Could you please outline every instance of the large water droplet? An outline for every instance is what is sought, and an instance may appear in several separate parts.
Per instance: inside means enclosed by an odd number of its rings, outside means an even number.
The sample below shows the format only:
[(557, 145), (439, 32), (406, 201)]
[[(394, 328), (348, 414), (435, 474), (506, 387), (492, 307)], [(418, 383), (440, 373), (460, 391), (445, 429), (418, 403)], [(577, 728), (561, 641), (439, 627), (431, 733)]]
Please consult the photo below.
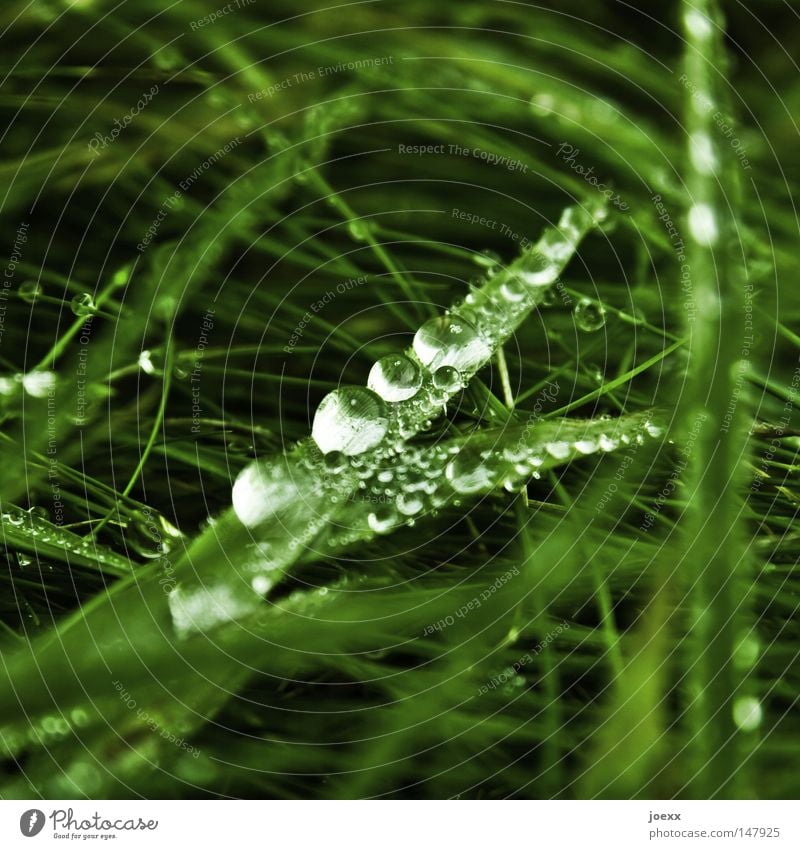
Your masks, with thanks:
[(403, 354), (383, 357), (374, 364), (370, 372), (367, 383), (368, 387), (388, 402), (397, 402), (406, 400), (416, 395), (422, 384), (422, 374), (416, 363)]
[(322, 452), (339, 451), (349, 456), (360, 454), (378, 445), (386, 433), (388, 425), (385, 406), (379, 395), (371, 390), (363, 387), (345, 386), (328, 394), (319, 405), (315, 415), (312, 427), (312, 437)]
[(24, 390), (31, 396), (35, 398), (44, 398), (55, 390), (57, 378), (55, 372), (46, 370), (35, 370), (22, 376), (21, 380)]
[(314, 480), (311, 474), (297, 464), (291, 464), (284, 455), (252, 463), (242, 470), (235, 481), (232, 492), (232, 505), (238, 519), (247, 527), (253, 527), (291, 507), (302, 512), (304, 504), (314, 490)]
[(733, 707), (733, 718), (736, 725), (741, 731), (748, 732), (754, 731), (760, 726), (763, 716), (763, 712), (760, 702), (755, 697), (749, 696), (736, 698)]
[(490, 357), (491, 352), (486, 342), (474, 327), (456, 313), (429, 320), (418, 329), (413, 342), (413, 348), (422, 363), (433, 371), (447, 365), (468, 373), (477, 369)]
[(603, 306), (590, 298), (582, 298), (576, 305), (574, 309), (574, 315), (577, 326), (582, 330), (586, 332), (593, 332), (604, 326), (606, 319), (605, 317), (606, 313)]
[(445, 365), (437, 369), (433, 376), (433, 384), (436, 389), (445, 392), (454, 392), (461, 388), (463, 384), (461, 375), (457, 369), (449, 365)]
[(712, 208), (706, 203), (696, 203), (689, 210), (688, 218), (689, 230), (694, 240), (699, 244), (703, 246), (711, 246), (717, 241), (718, 235), (718, 228), (715, 214)]
[(499, 476), (499, 470), (493, 468), (483, 459), (479, 450), (470, 446), (465, 446), (448, 464), (445, 471), (446, 477), (456, 491), (463, 493), (472, 493), (491, 488)]
[(95, 304), (92, 295), (88, 291), (74, 296), (71, 302), (71, 311), (77, 316), (81, 317), (95, 313)]
[(535, 250), (526, 257), (523, 269), (519, 270), (517, 273), (522, 282), (529, 287), (535, 287), (550, 286), (558, 277), (559, 269), (552, 259)]
[(38, 282), (31, 280), (26, 280), (19, 285), (18, 292), (19, 297), (24, 301), (31, 304), (35, 303), (43, 294), (43, 290)]

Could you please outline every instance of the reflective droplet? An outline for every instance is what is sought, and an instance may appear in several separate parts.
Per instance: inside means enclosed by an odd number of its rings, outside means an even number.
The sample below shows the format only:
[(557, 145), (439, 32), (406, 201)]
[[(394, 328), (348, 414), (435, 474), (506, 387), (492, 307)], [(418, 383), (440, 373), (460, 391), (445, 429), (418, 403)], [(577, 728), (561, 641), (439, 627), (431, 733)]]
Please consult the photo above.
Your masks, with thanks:
[(157, 351), (143, 350), (140, 354), (137, 361), (140, 368), (148, 375), (159, 375), (163, 370), (163, 363), (160, 355)]
[(327, 471), (333, 473), (337, 473), (343, 470), (347, 463), (346, 455), (341, 451), (335, 450), (327, 453), (324, 457), (323, 463)]
[(448, 365), (468, 374), (482, 365), (491, 356), (491, 351), (486, 342), (476, 329), (459, 315), (453, 314), (430, 319), (420, 327), (414, 337), (413, 348), (422, 363), (434, 372), (442, 366)]
[(378, 394), (367, 388), (354, 386), (345, 386), (328, 394), (319, 405), (315, 415), (312, 427), (312, 437), (322, 452), (340, 451), (349, 456), (360, 454), (378, 445), (386, 433), (388, 425), (385, 405)]
[(396, 502), (399, 512), (406, 516), (414, 516), (421, 512), (424, 508), (424, 503), (421, 497), (412, 492), (406, 492), (399, 495)]
[(499, 476), (499, 470), (493, 468), (486, 463), (478, 450), (470, 446), (465, 446), (448, 464), (445, 471), (445, 476), (456, 491), (463, 493), (473, 493), (491, 488)]
[(355, 241), (364, 242), (368, 241), (371, 235), (371, 228), (369, 222), (359, 219), (353, 219), (348, 222), (347, 228), (349, 234)]
[(615, 450), (619, 447), (620, 441), (605, 434), (601, 434), (598, 441), (598, 444), (601, 450), (606, 451), (611, 451)]
[(32, 280), (27, 280), (20, 283), (18, 290), (19, 297), (24, 301), (31, 304), (35, 303), (44, 293), (40, 284)]
[(564, 441), (555, 441), (547, 444), (546, 449), (551, 456), (556, 459), (566, 459), (570, 454), (570, 444)]
[(645, 422), (644, 427), (649, 436), (654, 438), (658, 438), (662, 436), (665, 432), (664, 428), (658, 425), (653, 422), (649, 420)]
[(268, 460), (255, 462), (244, 468), (237, 477), (232, 490), (232, 503), (235, 514), (245, 527), (252, 527), (278, 515), (282, 511), (292, 508), (302, 512), (313, 489), (314, 478), (297, 464), (292, 464), (282, 455)]
[(606, 312), (603, 306), (592, 299), (586, 298), (582, 298), (576, 305), (574, 309), (574, 315), (577, 326), (582, 330), (586, 332), (594, 332), (604, 326), (606, 319)]
[(393, 510), (387, 506), (381, 506), (368, 515), (368, 526), (376, 533), (381, 534), (390, 532), (397, 525), (397, 518)]
[(699, 244), (706, 247), (711, 246), (715, 243), (718, 237), (718, 229), (715, 215), (713, 210), (707, 203), (696, 203), (690, 208), (688, 218), (689, 229), (693, 239)]
[(35, 370), (22, 376), (21, 382), (24, 389), (29, 395), (35, 398), (43, 398), (55, 391), (57, 377), (54, 371), (40, 370)]
[(550, 259), (537, 250), (533, 250), (525, 259), (524, 268), (517, 272), (520, 279), (526, 286), (536, 288), (550, 285), (557, 279), (559, 271), (558, 266)]
[(95, 304), (92, 295), (88, 291), (74, 296), (70, 304), (72, 312), (77, 316), (81, 317), (95, 313)]
[(408, 357), (402, 354), (383, 357), (374, 364), (370, 372), (367, 383), (368, 387), (388, 402), (397, 402), (406, 400), (416, 395), (422, 384), (422, 376), (421, 371), (416, 363)]
[(750, 696), (736, 698), (733, 707), (733, 721), (740, 730), (746, 732), (751, 732), (756, 730), (761, 724), (763, 717), (763, 711), (760, 703), (757, 698)]
[(511, 276), (502, 283), (500, 290), (503, 297), (510, 302), (517, 302), (521, 301), (526, 297), (527, 291), (525, 285), (519, 277), (515, 276)]
[(436, 389), (445, 392), (454, 392), (461, 388), (463, 384), (461, 375), (457, 369), (449, 365), (445, 365), (437, 369), (433, 376), (433, 384)]
[(734, 666), (741, 671), (746, 671), (752, 668), (758, 659), (760, 652), (760, 644), (757, 637), (754, 633), (750, 632), (741, 635), (736, 644), (734, 649), (733, 658)]

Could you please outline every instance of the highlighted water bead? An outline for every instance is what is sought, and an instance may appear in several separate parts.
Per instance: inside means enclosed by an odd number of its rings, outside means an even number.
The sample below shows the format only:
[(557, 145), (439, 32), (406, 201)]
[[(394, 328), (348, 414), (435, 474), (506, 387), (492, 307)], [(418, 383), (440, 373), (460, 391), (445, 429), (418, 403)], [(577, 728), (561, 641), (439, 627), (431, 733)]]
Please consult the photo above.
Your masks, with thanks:
[(492, 487), (500, 474), (500, 470), (490, 465), (482, 456), (480, 451), (476, 447), (466, 446), (448, 463), (444, 474), (455, 491), (466, 494), (478, 492)]
[(593, 332), (598, 330), (604, 326), (606, 321), (606, 311), (602, 305), (589, 298), (582, 298), (576, 305), (574, 311), (574, 315), (577, 326), (582, 330), (586, 332)]
[(433, 384), (436, 389), (447, 392), (455, 392), (463, 386), (462, 376), (455, 367), (445, 365), (436, 370), (433, 376)]
[(386, 401), (392, 403), (407, 400), (416, 395), (422, 385), (422, 374), (417, 364), (403, 354), (383, 357), (374, 364), (370, 372), (367, 383), (368, 387)]
[(93, 297), (87, 291), (74, 296), (71, 302), (71, 310), (76, 316), (81, 317), (89, 315), (94, 313), (96, 309)]
[(320, 404), (315, 415), (312, 427), (312, 437), (321, 451), (327, 454), (332, 451), (339, 451), (348, 456), (361, 454), (377, 446), (383, 440), (388, 428), (387, 412), (384, 402), (378, 394), (370, 389), (354, 386), (346, 386), (329, 393)]
[(414, 351), (422, 363), (434, 372), (443, 366), (451, 366), (459, 371), (468, 373), (477, 369), (491, 356), (491, 349), (478, 331), (460, 315), (453, 314), (432, 319), (421, 326), (415, 335), (413, 342)]

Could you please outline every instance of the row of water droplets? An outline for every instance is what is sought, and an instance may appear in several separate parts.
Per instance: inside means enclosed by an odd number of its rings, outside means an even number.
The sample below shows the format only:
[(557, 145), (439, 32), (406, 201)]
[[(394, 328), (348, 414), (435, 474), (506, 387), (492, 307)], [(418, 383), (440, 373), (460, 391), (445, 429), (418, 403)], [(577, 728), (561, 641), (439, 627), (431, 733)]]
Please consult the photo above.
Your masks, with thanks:
[[(17, 544), (26, 543), (35, 550), (40, 546), (52, 545), (72, 556), (89, 560), (117, 573), (124, 575), (130, 573), (130, 563), (107, 546), (97, 544), (90, 538), (79, 536), (49, 521), (49, 514), (44, 508), (36, 507), (26, 510), (15, 507), (9, 507), (0, 512), (0, 521), (6, 530), (6, 535), (9, 540), (17, 537)], [(31, 560), (24, 558), (19, 565), (30, 565)]]
[[(451, 499), (455, 492), (475, 491), (463, 483), (467, 476), (457, 471), (468, 459), (464, 447), (437, 449), (429, 456), (421, 449), (409, 449), (405, 441), (427, 428), (453, 395), (460, 391), (545, 296), (587, 231), (605, 215), (599, 204), (591, 208), (567, 208), (556, 227), (547, 228), (539, 242), (507, 268), (497, 270), (461, 304), (424, 323), (415, 334), (410, 350), (381, 358), (372, 366), (366, 386), (342, 386), (324, 397), (313, 419), (311, 436), (286, 453), (249, 464), (236, 478), (231, 496), (235, 519), (248, 530), (249, 542), (233, 556), (223, 548), (225, 531), (219, 527), (220, 555), (236, 565), (236, 576), (221, 574), (218, 559), (175, 588), (168, 599), (178, 634), (207, 629), (252, 611), (289, 566), (325, 539), (328, 547), (336, 548), (362, 536), (385, 532)], [(442, 469), (446, 464), (449, 478), (442, 484)], [(233, 532), (231, 546), (242, 535)]]
[[(501, 487), (515, 493), (532, 477), (537, 479), (544, 470), (590, 455), (608, 453), (627, 446), (640, 445), (649, 437), (658, 439), (665, 430), (652, 416), (637, 414), (613, 419), (547, 422), (532, 428), (519, 425), (499, 431), (485, 431), (465, 439), (456, 439), (430, 446), (420, 445), (408, 446), (394, 468), (383, 468), (359, 484), (360, 488), (328, 533), (327, 544), (338, 550), (354, 542), (413, 523), (423, 514), (433, 514), (447, 506), (457, 506), (463, 497), (485, 494)], [(371, 509), (367, 512), (362, 508), (368, 504)]]
[[(448, 402), (491, 357), (537, 304), (542, 302), (585, 234), (606, 215), (599, 202), (594, 206), (566, 208), (556, 227), (547, 228), (538, 243), (507, 268), (498, 267), (458, 305), (420, 326), (408, 351), (380, 358), (370, 371), (366, 387), (345, 385), (329, 393), (321, 402), (313, 419), (311, 439), (286, 455), (253, 464), (242, 472), (234, 485), (233, 506), (238, 519), (249, 528), (279, 525), (280, 537), (293, 539), (295, 548), (308, 542), (329, 520), (331, 512), (365, 513), (374, 532), (385, 530), (380, 510), (364, 510), (365, 495), (396, 503), (397, 510), (409, 519), (425, 509), (441, 470), (440, 459), (417, 457), (419, 468), (408, 464), (406, 440), (428, 427)], [(270, 557), (272, 570), (286, 565), (287, 553)], [(345, 519), (339, 523), (345, 535), (353, 524)], [(406, 480), (418, 471), (424, 480)]]

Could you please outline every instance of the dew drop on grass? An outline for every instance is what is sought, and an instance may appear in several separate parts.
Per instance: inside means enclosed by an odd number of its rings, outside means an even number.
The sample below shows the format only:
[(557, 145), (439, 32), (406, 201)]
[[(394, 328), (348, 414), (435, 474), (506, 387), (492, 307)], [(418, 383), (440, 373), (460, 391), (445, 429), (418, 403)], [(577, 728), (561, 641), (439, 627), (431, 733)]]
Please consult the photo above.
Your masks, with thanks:
[(717, 241), (718, 235), (718, 228), (715, 214), (712, 208), (706, 203), (696, 203), (690, 208), (688, 216), (689, 231), (694, 241), (703, 246), (710, 247)]
[(757, 698), (750, 696), (736, 698), (733, 705), (733, 721), (740, 730), (746, 732), (756, 731), (761, 724), (763, 716), (761, 704)]
[(309, 494), (313, 489), (313, 478), (297, 464), (291, 464), (284, 455), (252, 463), (243, 469), (237, 477), (232, 490), (232, 505), (237, 518), (246, 527), (251, 528), (288, 510), (305, 511)]
[(445, 471), (445, 476), (457, 492), (468, 494), (492, 487), (499, 476), (499, 470), (492, 468), (482, 457), (480, 451), (470, 446), (465, 446), (448, 464)]
[(371, 530), (379, 534), (383, 534), (388, 533), (394, 529), (398, 523), (396, 514), (392, 508), (387, 505), (382, 505), (368, 515), (368, 524)]
[(575, 321), (578, 327), (585, 332), (593, 332), (598, 330), (604, 326), (606, 319), (606, 312), (603, 306), (591, 299), (587, 298), (583, 298), (575, 305), (574, 312)]
[(547, 444), (546, 449), (551, 456), (556, 459), (566, 459), (570, 453), (570, 444), (564, 441), (555, 441)]
[(526, 297), (527, 293), (526, 287), (522, 280), (517, 276), (513, 275), (503, 282), (500, 289), (501, 295), (508, 301), (514, 303), (521, 301)]
[(36, 281), (30, 280), (26, 280), (19, 285), (18, 292), (20, 298), (27, 303), (32, 304), (36, 302), (43, 294), (43, 289)]
[(407, 356), (401, 354), (386, 356), (377, 361), (370, 371), (367, 383), (368, 387), (388, 402), (392, 403), (407, 400), (416, 395), (422, 384), (422, 376), (421, 371), (417, 364)]
[(491, 351), (486, 341), (473, 326), (457, 313), (431, 319), (423, 324), (416, 333), (413, 342), (413, 348), (422, 363), (433, 372), (444, 366), (451, 366), (459, 371), (469, 373), (484, 363), (491, 356)]
[(399, 512), (408, 517), (418, 515), (424, 508), (424, 502), (421, 496), (413, 492), (404, 492), (399, 495), (396, 502)]
[(312, 427), (312, 437), (322, 452), (339, 451), (348, 456), (358, 455), (375, 447), (384, 439), (388, 426), (385, 404), (377, 393), (367, 388), (354, 386), (344, 386), (328, 394), (321, 402), (316, 412)]
[(327, 471), (335, 474), (343, 470), (348, 462), (346, 456), (342, 451), (333, 450), (324, 455), (323, 463)]
[(445, 365), (438, 368), (433, 375), (433, 384), (436, 389), (446, 392), (455, 392), (463, 386), (462, 376), (457, 369), (449, 365)]
[(76, 295), (72, 298), (70, 306), (72, 311), (76, 316), (81, 317), (89, 315), (94, 313), (96, 308), (92, 294), (85, 292)]
[(371, 235), (371, 228), (369, 223), (360, 219), (351, 219), (348, 223), (347, 227), (349, 235), (357, 242), (364, 242), (368, 241)]
[(620, 440), (610, 437), (606, 434), (601, 434), (598, 441), (599, 448), (603, 451), (614, 451), (620, 446)]
[(551, 258), (544, 255), (538, 250), (534, 250), (525, 258), (524, 267), (517, 272), (518, 277), (528, 287), (537, 288), (550, 285), (557, 279), (559, 271), (558, 267)]
[(156, 375), (161, 373), (163, 369), (163, 363), (159, 352), (148, 350), (143, 350), (140, 354), (137, 361), (140, 368), (148, 375)]
[(23, 388), (27, 394), (35, 398), (42, 398), (46, 397), (55, 390), (57, 378), (55, 372), (44, 370), (35, 370), (22, 376), (21, 380)]

